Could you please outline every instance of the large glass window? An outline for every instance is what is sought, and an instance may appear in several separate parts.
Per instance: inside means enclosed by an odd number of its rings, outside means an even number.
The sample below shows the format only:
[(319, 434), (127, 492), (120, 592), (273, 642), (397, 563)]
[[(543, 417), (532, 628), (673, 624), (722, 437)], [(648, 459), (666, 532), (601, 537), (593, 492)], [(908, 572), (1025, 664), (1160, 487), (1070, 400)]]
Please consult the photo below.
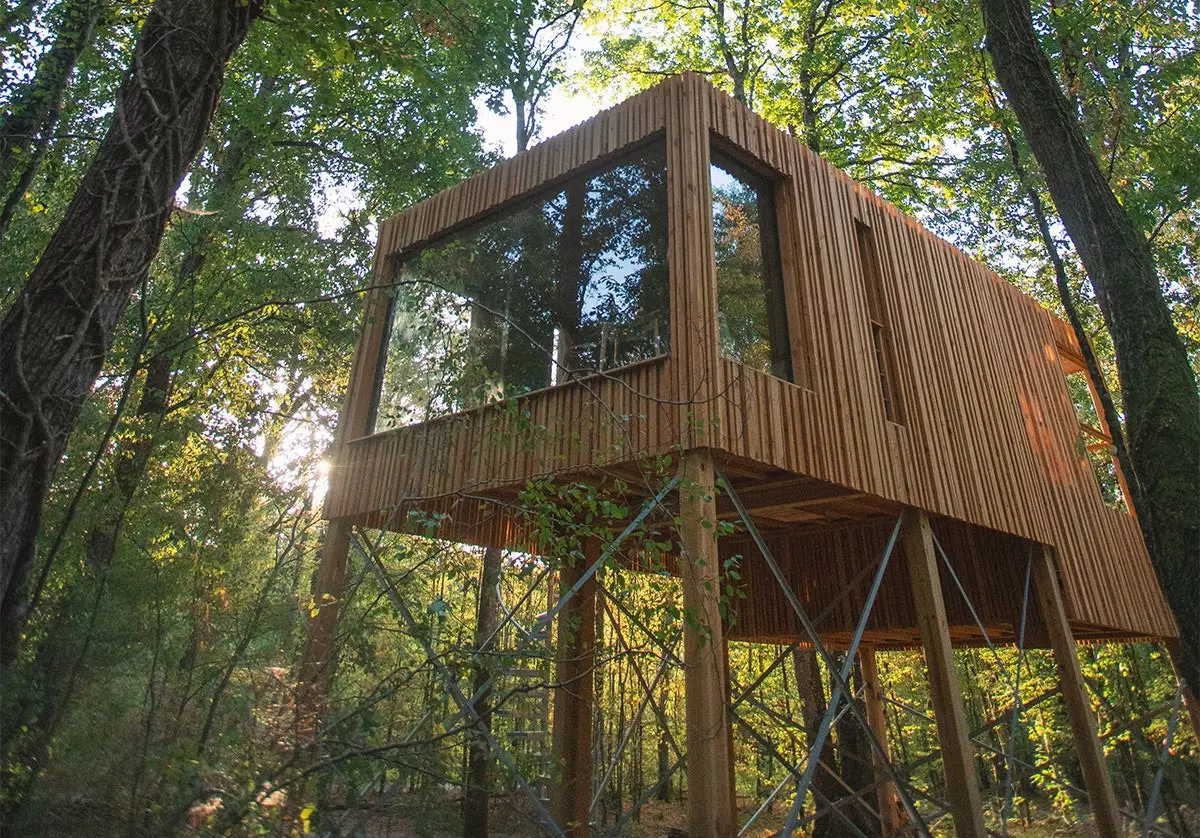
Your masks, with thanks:
[(661, 142), (594, 175), (569, 182), (563, 190), (492, 220), (469, 232), (431, 246), (403, 260), (394, 288), (375, 412), (375, 430), (419, 422), (664, 354), (669, 347), (665, 149)]
[(780, 262), (779, 240), (775, 215), (773, 184), (731, 161), (715, 155), (710, 171), (716, 257), (720, 347), (723, 355), (780, 378), (793, 380)]

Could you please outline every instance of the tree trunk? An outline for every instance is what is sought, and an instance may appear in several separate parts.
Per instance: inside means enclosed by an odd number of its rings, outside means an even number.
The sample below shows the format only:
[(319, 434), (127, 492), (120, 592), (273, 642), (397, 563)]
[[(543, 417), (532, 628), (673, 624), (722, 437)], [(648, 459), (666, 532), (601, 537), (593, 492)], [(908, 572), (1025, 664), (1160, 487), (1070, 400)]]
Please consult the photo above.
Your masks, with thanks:
[[(169, 315), (160, 341), (161, 347), (148, 363), (137, 415), (139, 422), (128, 447), (118, 449), (112, 473), (116, 496), (88, 537), (87, 557), (93, 568), (112, 561), (121, 527), (157, 442), (157, 436), (171, 407), (172, 394), (179, 371), (177, 366), (191, 347), (191, 341), (182, 340), (193, 324), (182, 324)], [(252, 131), (241, 126), (233, 131), (204, 203), (209, 215), (196, 216), (183, 226), (186, 249), (176, 275), (176, 290), (185, 292), (197, 282), (211, 252), (217, 232), (237, 223), (244, 209), (243, 191), (239, 188), (247, 165), (252, 158), (257, 138)], [(278, 77), (268, 76), (263, 80), (256, 97), (263, 106), (276, 91)]]
[(516, 122), (516, 153), (527, 151), (531, 137), (530, 119), (527, 113), (527, 104), (523, 91), (519, 91), (514, 88), (513, 93)]
[[(24, 581), (33, 559), (43, 500), (69, 434), (99, 372), (114, 331), (133, 290), (143, 282), (159, 246), (176, 191), (198, 150), (210, 123), (223, 82), (225, 65), (262, 9), (262, 0), (157, 0), (143, 27), (130, 69), (117, 97), (113, 120), (64, 217), (28, 281), (4, 319), (0, 340), (0, 519), (0, 625), (20, 625), (25, 598)], [(12, 661), (20, 635), (5, 635), (0, 660)]]
[(1138, 520), (1163, 589), (1173, 609), (1181, 633), (1182, 677), (1194, 691), (1200, 687), (1200, 598), (1195, 596), (1195, 568), (1200, 562), (1200, 517), (1195, 513), (1200, 499), (1200, 398), (1184, 347), (1171, 319), (1147, 239), (1133, 224), (1110, 188), (1054, 75), (1034, 32), (1028, 0), (981, 0), (989, 50), (998, 77), (1042, 168), (1056, 207), (1094, 286), (1098, 302), (1113, 339), (1126, 416), (1126, 435), (1133, 474), (1128, 475)]
[[(490, 689), (484, 689), (493, 669), (487, 666), (485, 644), (495, 647), (493, 635), (500, 623), (500, 606), (496, 588), (501, 576), (503, 552), (500, 548), (490, 547), (485, 550), (482, 562), (475, 634), (476, 659), (473, 664), (473, 692), (475, 696), (474, 709), (490, 731)], [(470, 734), (468, 740), (468, 770), (465, 793), (462, 803), (463, 838), (486, 838), (489, 831), (488, 807), (489, 803), (488, 774), (490, 751), (487, 739), (481, 734)]]
[(0, 242), (5, 238), (12, 215), (36, 173), (50, 140), (58, 118), (64, 94), (79, 57), (90, 43), (104, 5), (103, 0), (69, 0), (63, 6), (53, 45), (39, 61), (35, 75), (17, 90), (8, 104), (7, 112), (0, 120), (0, 184), (5, 189), (6, 199), (0, 218)]
[[(871, 811), (877, 804), (872, 746), (867, 732), (853, 715), (847, 714), (837, 724), (838, 742), (837, 746), (841, 779), (845, 785), (836, 796), (843, 798), (850, 796), (846, 789), (851, 789), (861, 794), (863, 801), (851, 801), (841, 808), (846, 820), (839, 818), (832, 819), (837, 833), (848, 835), (856, 834), (855, 829), (867, 835), (878, 834), (880, 827), (879, 817)], [(861, 665), (856, 657), (853, 667), (852, 678), (857, 690), (863, 682)], [(859, 708), (861, 717), (866, 718), (866, 708), (864, 703), (853, 697), (844, 697), (843, 700), (854, 701)]]
[[(793, 649), (793, 665), (795, 672), (801, 712), (808, 742), (812, 742), (827, 711), (827, 704), (824, 686), (816, 652), (811, 649), (798, 649)], [(832, 740), (827, 737), (818, 756), (820, 764), (813, 778), (812, 785), (818, 799), (837, 800), (842, 792), (836, 778), (840, 776), (836, 752)], [(824, 838), (837, 833), (842, 822), (838, 819), (827, 814), (816, 819), (813, 823), (811, 834), (814, 838)], [(817, 807), (821, 808), (823, 804), (818, 802)]]
[(136, 416), (138, 420), (131, 443), (116, 452), (112, 469), (111, 482), (115, 495), (105, 503), (99, 522), (87, 533), (85, 554), (89, 566), (94, 569), (108, 566), (112, 561), (121, 529), (136, 492), (145, 474), (146, 466), (158, 440), (159, 433), (167, 414), (174, 381), (173, 356), (165, 353), (153, 357), (148, 365)]

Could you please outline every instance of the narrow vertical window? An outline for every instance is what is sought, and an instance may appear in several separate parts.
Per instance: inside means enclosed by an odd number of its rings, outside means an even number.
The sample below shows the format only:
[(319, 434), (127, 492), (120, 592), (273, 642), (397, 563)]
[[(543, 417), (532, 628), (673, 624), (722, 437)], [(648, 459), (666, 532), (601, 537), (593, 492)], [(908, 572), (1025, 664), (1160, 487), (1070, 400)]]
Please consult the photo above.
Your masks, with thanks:
[(720, 347), (723, 355), (774, 376), (790, 381), (794, 380), (787, 324), (773, 186), (771, 182), (722, 157), (715, 157), (710, 172), (713, 201), (713, 217), (716, 257)]
[(1068, 389), (1074, 406), (1080, 433), (1078, 440), (1080, 461), (1085, 462), (1095, 477), (1101, 497), (1106, 504), (1112, 507), (1129, 511), (1127, 500), (1128, 492), (1124, 476), (1117, 458), (1111, 431), (1099, 406), (1099, 399), (1096, 389), (1080, 359), (1078, 365), (1072, 365), (1069, 370), (1067, 359), (1064, 355), (1062, 359)]
[(875, 371), (886, 417), (891, 422), (898, 423), (902, 421), (896, 385), (896, 375), (893, 349), (882, 285), (878, 255), (872, 230), (860, 221), (854, 221), (860, 265), (864, 281)]

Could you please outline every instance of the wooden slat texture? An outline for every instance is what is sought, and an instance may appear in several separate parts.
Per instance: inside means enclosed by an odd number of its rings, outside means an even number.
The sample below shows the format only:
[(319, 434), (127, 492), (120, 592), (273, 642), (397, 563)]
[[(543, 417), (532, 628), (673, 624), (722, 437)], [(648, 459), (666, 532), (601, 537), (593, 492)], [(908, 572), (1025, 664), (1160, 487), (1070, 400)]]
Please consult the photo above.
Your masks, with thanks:
[(682, 601), (690, 618), (683, 621), (684, 671), (686, 698), (687, 788), (688, 835), (697, 838), (728, 838), (736, 834), (736, 812), (727, 672), (727, 656), (720, 613), (721, 587), (717, 557), (715, 481), (711, 452), (697, 451), (684, 455), (680, 493), (680, 535), (684, 550), (681, 559)]
[(911, 508), (905, 509), (902, 539), (911, 582), (923, 647), (946, 783), (946, 793), (957, 836), (964, 838), (987, 838), (983, 807), (968, 725), (966, 719), (940, 580), (939, 562), (926, 512)]
[[(353, 370), (341, 450), (334, 469), (325, 515), (400, 527), (404, 508), (451, 511), (461, 519), (442, 531), (472, 541), (517, 533), (501, 508), (474, 496), (498, 497), (536, 476), (581, 474), (600, 466), (634, 469), (637, 457), (702, 447), (764, 476), (804, 475), (877, 502), (845, 501), (843, 510), (914, 506), (940, 518), (934, 526), (954, 531), (981, 596), (996, 596), (997, 628), (1013, 620), (1012, 581), (1025, 565), (1020, 539), (1053, 547), (1063, 585), (1064, 606), (1078, 636), (1174, 637), (1176, 632), (1133, 517), (1104, 505), (1092, 474), (1079, 454), (1080, 432), (1063, 373), (1080, 369), (1079, 349), (1069, 328), (1026, 296), (695, 75), (676, 77), (500, 165), (409, 209), (381, 225), (376, 279), (385, 283), (394, 255), (447, 235), (665, 131), (668, 158), (672, 355), (530, 395), (508, 406), (496, 406), (364, 437), (383, 333), (384, 295), (373, 296)], [(710, 213), (709, 136), (777, 174), (776, 198), (795, 385), (717, 356), (715, 271)], [(804, 585), (815, 584), (809, 565), (854, 571), (876, 531), (860, 528), (858, 534), (774, 536)], [(884, 415), (855, 222), (868, 227), (877, 250), (882, 312), (888, 323), (897, 423)], [(913, 640), (910, 593), (885, 603), (878, 645)], [(782, 637), (796, 630), (777, 614), (778, 625), (748, 621), (735, 634)], [(797, 506), (789, 513), (796, 528), (830, 522)], [(947, 596), (953, 632), (966, 637), (973, 629)]]
[(1053, 561), (1048, 552), (1043, 548), (1037, 551), (1032, 568), (1034, 587), (1054, 653), (1060, 690), (1073, 731), (1076, 749), (1097, 832), (1106, 838), (1117, 838), (1125, 834), (1124, 824), (1108, 771), (1101, 741), (1097, 738), (1097, 726), (1088, 691), (1076, 653), (1075, 641), (1063, 607)]

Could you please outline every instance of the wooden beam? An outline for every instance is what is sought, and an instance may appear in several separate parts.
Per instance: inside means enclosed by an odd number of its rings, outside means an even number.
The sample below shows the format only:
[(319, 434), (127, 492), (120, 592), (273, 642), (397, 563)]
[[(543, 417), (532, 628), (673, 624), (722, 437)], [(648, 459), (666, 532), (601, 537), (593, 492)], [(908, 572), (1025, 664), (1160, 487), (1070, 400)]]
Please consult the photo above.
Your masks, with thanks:
[(1097, 830), (1103, 838), (1116, 838), (1123, 835), (1122, 821), (1098, 736), (1096, 724), (1075, 650), (1075, 644), (1065, 609), (1054, 562), (1048, 548), (1036, 548), (1033, 560), (1033, 580), (1038, 603), (1050, 641), (1058, 672), (1060, 689), (1071, 725), (1082, 771)]
[(715, 244), (711, 213), (710, 152), (708, 128), (704, 111), (708, 90), (699, 78), (688, 74), (668, 89), (665, 100), (666, 120), (669, 249), (668, 258), (670, 305), (670, 365), (677, 408), (678, 443), (684, 448), (702, 446), (721, 447), (725, 430), (720, 421), (720, 377)]
[(954, 660), (937, 563), (928, 516), (924, 511), (909, 507), (904, 511), (903, 540), (919, 629), (922, 638), (947, 787), (947, 794), (958, 838), (986, 838), (982, 803)]
[[(594, 575), (564, 606), (558, 617), (558, 625), (552, 731), (552, 754), (559, 771), (558, 781), (551, 790), (550, 811), (557, 824), (569, 838), (587, 838), (591, 789), (592, 714), (594, 690), (595, 602), (596, 585)], [(600, 545), (592, 539), (585, 543), (584, 557), (560, 570), (560, 596), (576, 584), (589, 565), (600, 556)]]
[(731, 838), (737, 833), (732, 784), (732, 756), (727, 709), (724, 632), (719, 610), (721, 590), (720, 561), (717, 550), (715, 490), (712, 457), (707, 451), (695, 451), (684, 454), (680, 490), (680, 533), (684, 554), (681, 559), (684, 612), (684, 640), (688, 801), (688, 838)]
[[(884, 696), (877, 669), (876, 650), (873, 646), (862, 645), (859, 652), (861, 671), (865, 687), (865, 704), (868, 723), (879, 742), (888, 750)], [(887, 774), (886, 765), (891, 756), (873, 750), (872, 755), (878, 811), (882, 838), (892, 838), (897, 834), (900, 824), (900, 814), (894, 785)]]

